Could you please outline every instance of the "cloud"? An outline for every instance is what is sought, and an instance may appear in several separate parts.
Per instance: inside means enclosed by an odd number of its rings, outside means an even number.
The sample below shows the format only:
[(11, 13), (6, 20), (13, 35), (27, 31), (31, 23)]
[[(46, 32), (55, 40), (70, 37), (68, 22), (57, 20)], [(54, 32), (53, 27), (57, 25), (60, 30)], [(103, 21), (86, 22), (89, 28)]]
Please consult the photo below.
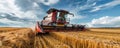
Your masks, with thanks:
[[(5, 27), (27, 27), (34, 26), (34, 24), (29, 22), (22, 22), (18, 21), (20, 22), (16, 21), (10, 20), (6, 18), (2, 18), (1, 20), (0, 18), (0, 26)], [(26, 26), (26, 24), (27, 24), (27, 25)]]
[(105, 4), (93, 7), (93, 8), (94, 9), (89, 12), (93, 12), (103, 9), (116, 6), (119, 5), (120, 5), (120, 0), (113, 0), (113, 1)]
[[(83, 11), (86, 10), (90, 9), (91, 8), (96, 5), (97, 0), (89, 0), (85, 1), (83, 0), (81, 1), (76, 3), (75, 7), (74, 8), (72, 5), (75, 3), (72, 3), (68, 5), (73, 7), (71, 8), (73, 9), (70, 9), (70, 13), (71, 11), (74, 15), (74, 17), (70, 17), (72, 22), (73, 21), (79, 20), (87, 17), (85, 16), (87, 15), (80, 15), (84, 13)], [(88, 11), (84, 11), (86, 12)]]
[(68, 8), (70, 12), (74, 14), (74, 17), (70, 16), (69, 18), (71, 19), (71, 23), (78, 23), (78, 20), (85, 18), (86, 18), (86, 15), (80, 15), (83, 14), (83, 11), (91, 8), (96, 5), (97, 0), (96, 2), (96, 0), (91, 0), (93, 1), (89, 0), (85, 1), (87, 0), (83, 0), (79, 2), (71, 3), (68, 5), (71, 7)]
[[(41, 12), (43, 11), (38, 7), (40, 6), (35, 2), (30, 2), (29, 4), (31, 5), (29, 5), (25, 7), (18, 5), (20, 4), (15, 2), (20, 0), (9, 0), (11, 1), (7, 0), (0, 0), (0, 24), (1, 22), (0, 26), (4, 26), (2, 25), (9, 26), (24, 26), (26, 25), (24, 24), (28, 24), (25, 26), (30, 25), (34, 23), (36, 19), (37, 20), (41, 20), (39, 19), (38, 19), (38, 15), (43, 14)], [(25, 2), (23, 3), (24, 5), (28, 4), (28, 3), (29, 2)], [(22, 1), (20, 2), (22, 5)], [(5, 22), (2, 21), (3, 19), (4, 21)], [(21, 10), (24, 9), (26, 10)], [(38, 11), (40, 10), (42, 11)], [(41, 14), (38, 14), (39, 13)], [(22, 23), (19, 23), (20, 22)]]
[[(1, 20), (0, 18), (0, 23), (2, 23), (3, 25), (1, 26), (17, 26), (15, 25), (20, 26), (19, 24), (24, 24), (22, 22), (12, 21), (6, 18), (2, 18)], [(2, 24), (0, 24), (0, 25), (1, 25)]]
[(36, 1), (45, 5), (49, 5), (47, 6), (53, 5), (59, 2), (59, 0), (36, 0)]
[[(13, 14), (0, 13), (0, 26), (11, 26), (14, 27), (12, 26), (16, 27), (15, 26), (19, 27), (17, 26), (22, 27), (27, 27), (35, 25), (32, 23), (35, 23), (35, 21), (31, 19), (25, 19), (16, 17), (15, 18)], [(27, 24), (27, 25), (26, 26), (26, 24)]]
[[(34, 18), (36, 19), (36, 14), (34, 13), (34, 10), (29, 10), (25, 12), (24, 11), (21, 11), (21, 9), (25, 9), (25, 8), (20, 8), (20, 6), (17, 6), (17, 4), (15, 3), (16, 0), (11, 0), (10, 2), (9, 0), (3, 0), (4, 1), (0, 0), (0, 6), (1, 8), (0, 8), (0, 13), (8, 13), (9, 14), (9, 13), (12, 13), (16, 15), (16, 17), (19, 17), (19, 18), (30, 18), (33, 19)], [(34, 6), (34, 3), (33, 6)], [(30, 13), (28, 14), (28, 13)], [(30, 5), (29, 5), (30, 6)], [(30, 7), (31, 8), (31, 7)], [(26, 15), (27, 14), (27, 15)]]
[(115, 17), (105, 16), (103, 17), (101, 17), (97, 19), (93, 19), (90, 23), (87, 23), (89, 27), (120, 27), (120, 16)]
[[(81, 6), (79, 6), (79, 10), (84, 10), (92, 8), (94, 6), (95, 6), (97, 1), (96, 0), (92, 0), (91, 2), (91, 0), (87, 0), (86, 4)], [(79, 5), (79, 4), (78, 3), (78, 5)]]

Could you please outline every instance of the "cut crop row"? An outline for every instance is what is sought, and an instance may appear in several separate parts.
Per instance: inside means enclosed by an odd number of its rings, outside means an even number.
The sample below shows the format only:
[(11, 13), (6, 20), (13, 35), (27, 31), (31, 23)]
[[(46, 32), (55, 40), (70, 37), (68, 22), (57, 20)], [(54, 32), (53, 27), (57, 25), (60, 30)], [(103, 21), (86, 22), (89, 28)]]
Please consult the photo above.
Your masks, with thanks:
[(64, 43), (57, 40), (49, 35), (45, 35), (47, 36), (43, 36), (43, 37), (46, 41), (49, 46), (49, 47), (54, 48), (70, 48), (70, 46)]
[[(53, 36), (55, 38), (69, 45), (71, 45), (73, 48), (119, 48), (120, 47), (120, 43), (114, 41), (108, 40), (107, 41), (101, 38), (97, 38), (97, 37), (89, 37), (89, 36), (87, 36), (87, 33), (86, 36), (83, 36), (83, 35), (77, 35), (77, 34), (74, 34), (70, 32), (70, 33), (65, 33), (65, 32), (52, 32), (52, 33), (50, 33), (52, 37)], [(71, 34), (70, 33), (71, 33)]]

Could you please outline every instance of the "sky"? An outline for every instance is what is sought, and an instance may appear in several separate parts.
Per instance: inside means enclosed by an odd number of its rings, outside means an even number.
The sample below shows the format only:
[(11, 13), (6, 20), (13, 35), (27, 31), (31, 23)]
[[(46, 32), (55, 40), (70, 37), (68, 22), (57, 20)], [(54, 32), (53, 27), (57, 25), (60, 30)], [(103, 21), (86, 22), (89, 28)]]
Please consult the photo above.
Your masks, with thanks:
[(120, 27), (120, 0), (0, 0), (0, 27), (27, 27), (34, 26), (36, 22), (37, 21), (41, 21), (43, 17), (47, 15), (46, 11), (51, 8), (61, 9), (66, 10), (74, 14), (76, 16), (72, 17), (68, 17), (70, 18), (71, 18), (71, 19), (70, 23), (73, 24), (81, 24), (85, 25), (89, 27)]

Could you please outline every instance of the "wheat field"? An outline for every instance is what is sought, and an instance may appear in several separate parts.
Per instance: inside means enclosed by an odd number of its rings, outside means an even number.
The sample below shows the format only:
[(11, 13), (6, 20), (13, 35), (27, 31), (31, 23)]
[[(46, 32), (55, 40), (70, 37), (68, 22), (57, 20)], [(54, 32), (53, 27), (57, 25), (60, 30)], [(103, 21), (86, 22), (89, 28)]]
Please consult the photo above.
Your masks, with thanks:
[[(0, 48), (33, 48), (34, 44), (34, 39), (35, 41), (34, 37), (35, 39), (35, 35), (33, 31), (29, 28), (0, 28), (0, 30), (2, 30), (0, 33)], [(8, 29), (8, 30), (7, 31), (7, 29)]]
[(29, 28), (0, 28), (0, 48), (120, 48), (120, 30), (119, 28), (113, 29), (97, 28), (91, 28), (90, 31), (83, 31), (71, 32), (73, 31), (69, 32), (51, 32), (48, 34), (43, 34), (35, 35), (35, 32), (33, 31)]
[[(50, 32), (49, 34), (45, 35), (41, 35), (36, 37), (36, 38), (40, 38), (35, 40), (39, 41), (39, 39), (40, 39), (44, 40), (40, 42), (35, 42), (37, 43), (37, 45), (35, 44), (34, 44), (36, 47), (36, 48), (40, 47), (38, 48), (120, 48), (120, 29), (90, 29), (90, 31), (85, 31), (71, 32), (73, 31), (69, 32)], [(39, 44), (41, 44), (45, 47), (37, 46)]]

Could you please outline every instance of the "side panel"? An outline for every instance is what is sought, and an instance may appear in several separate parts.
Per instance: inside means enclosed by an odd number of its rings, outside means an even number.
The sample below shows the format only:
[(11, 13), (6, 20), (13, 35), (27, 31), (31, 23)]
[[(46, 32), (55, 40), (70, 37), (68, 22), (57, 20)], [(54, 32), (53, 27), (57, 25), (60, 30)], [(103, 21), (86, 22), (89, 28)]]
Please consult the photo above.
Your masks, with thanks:
[(57, 18), (57, 11), (55, 11), (54, 13), (53, 11), (52, 18), (52, 22), (56, 22)]

